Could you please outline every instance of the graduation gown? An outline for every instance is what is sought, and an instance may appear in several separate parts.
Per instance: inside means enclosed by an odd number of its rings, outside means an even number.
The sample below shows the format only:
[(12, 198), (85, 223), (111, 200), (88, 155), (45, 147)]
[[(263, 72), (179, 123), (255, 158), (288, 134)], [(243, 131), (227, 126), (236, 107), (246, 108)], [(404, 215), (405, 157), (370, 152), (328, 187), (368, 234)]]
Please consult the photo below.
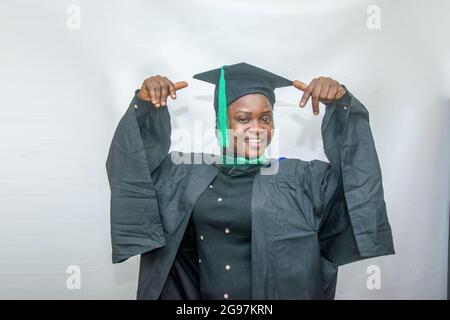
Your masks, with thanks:
[[(360, 260), (395, 253), (383, 193), (381, 171), (369, 123), (368, 110), (348, 91), (342, 98), (326, 106), (321, 129), (324, 149), (328, 162), (318, 160), (304, 161), (297, 159), (270, 159), (253, 178), (251, 203), (251, 299), (329, 299), (334, 297), (338, 266)], [(204, 153), (169, 152), (171, 129), (169, 107), (157, 108), (137, 97), (138, 90), (116, 129), (109, 151), (106, 165), (111, 191), (111, 234), (113, 263), (120, 263), (132, 256), (141, 254), (137, 299), (200, 299), (198, 254), (192, 219), (192, 212), (199, 198), (219, 173), (219, 168), (204, 161)]]

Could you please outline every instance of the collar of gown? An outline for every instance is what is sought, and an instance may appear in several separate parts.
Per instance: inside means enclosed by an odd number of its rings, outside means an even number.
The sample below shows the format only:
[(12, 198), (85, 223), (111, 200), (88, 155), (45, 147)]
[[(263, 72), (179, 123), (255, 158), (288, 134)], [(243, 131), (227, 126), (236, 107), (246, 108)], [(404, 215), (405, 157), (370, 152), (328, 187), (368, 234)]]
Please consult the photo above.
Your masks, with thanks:
[(220, 169), (220, 171), (230, 176), (234, 177), (249, 174), (254, 172), (258, 170), (263, 166), (267, 166), (269, 163), (263, 157), (263, 163), (241, 164), (222, 164), (216, 163), (213, 165)]
[(218, 164), (213, 164), (218, 168), (224, 173), (230, 176), (238, 176), (248, 174), (256, 171), (259, 170), (262, 165), (263, 164), (238, 164), (234, 165)]

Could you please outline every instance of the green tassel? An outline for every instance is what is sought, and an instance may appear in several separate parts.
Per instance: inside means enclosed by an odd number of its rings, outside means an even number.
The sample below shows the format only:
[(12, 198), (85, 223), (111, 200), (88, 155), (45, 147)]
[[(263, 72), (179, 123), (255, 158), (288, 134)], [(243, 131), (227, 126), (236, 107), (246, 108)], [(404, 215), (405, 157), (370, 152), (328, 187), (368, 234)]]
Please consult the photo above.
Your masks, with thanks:
[(219, 85), (218, 98), (218, 116), (217, 114), (218, 127), (220, 134), (220, 146), (225, 149), (229, 144), (227, 132), (228, 127), (227, 104), (226, 89), (225, 74), (224, 67), (222, 67), (220, 73)]

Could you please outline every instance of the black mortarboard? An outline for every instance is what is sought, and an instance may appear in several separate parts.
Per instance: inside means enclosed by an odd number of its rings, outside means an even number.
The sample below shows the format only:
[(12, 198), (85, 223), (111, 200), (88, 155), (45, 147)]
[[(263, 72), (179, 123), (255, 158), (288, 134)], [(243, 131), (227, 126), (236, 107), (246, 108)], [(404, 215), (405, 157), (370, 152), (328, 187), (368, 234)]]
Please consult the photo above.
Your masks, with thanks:
[(226, 66), (194, 75), (193, 78), (207, 82), (215, 85), (214, 98), (214, 108), (216, 113), (219, 129), (222, 134), (221, 142), (222, 146), (227, 145), (226, 130), (228, 128), (227, 107), (239, 98), (245, 95), (257, 93), (265, 95), (273, 106), (275, 102), (275, 98), (274, 89), (292, 85), (292, 81), (265, 70), (246, 63), (239, 63), (232, 65)]

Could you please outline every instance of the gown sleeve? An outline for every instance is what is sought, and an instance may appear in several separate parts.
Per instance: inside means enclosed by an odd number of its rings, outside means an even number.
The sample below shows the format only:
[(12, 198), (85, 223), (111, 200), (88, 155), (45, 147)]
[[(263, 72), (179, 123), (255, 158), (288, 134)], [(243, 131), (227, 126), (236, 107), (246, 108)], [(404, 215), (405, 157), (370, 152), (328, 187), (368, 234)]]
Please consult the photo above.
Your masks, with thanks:
[(313, 203), (314, 213), (313, 222), (318, 232), (322, 256), (336, 265), (342, 265), (359, 260), (383, 255), (394, 254), (394, 249), (391, 230), (387, 215), (383, 192), (381, 171), (369, 123), (369, 114), (367, 110), (347, 89), (346, 94), (340, 99), (327, 105), (321, 128), (324, 148), (329, 163), (318, 160), (309, 161), (305, 171), (305, 184), (306, 192)]
[(161, 221), (152, 173), (167, 157), (170, 146), (171, 125), (169, 112), (167, 107), (156, 108), (152, 103), (139, 99), (137, 90), (134, 97), (118, 125), (115, 131), (109, 150), (106, 163), (106, 167), (111, 193), (110, 211), (111, 225), (112, 259), (113, 263), (123, 262), (132, 256), (165, 246), (166, 242)]

